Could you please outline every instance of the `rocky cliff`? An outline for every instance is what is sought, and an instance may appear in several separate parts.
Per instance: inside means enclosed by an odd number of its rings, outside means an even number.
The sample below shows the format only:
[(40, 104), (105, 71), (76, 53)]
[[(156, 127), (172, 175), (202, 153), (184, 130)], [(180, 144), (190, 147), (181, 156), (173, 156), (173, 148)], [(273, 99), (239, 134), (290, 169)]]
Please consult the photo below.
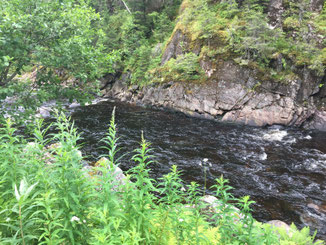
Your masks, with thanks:
[[(307, 65), (300, 65), (283, 54), (273, 55), (269, 62), (269, 69), (263, 69), (252, 62), (241, 62), (235, 52), (216, 52), (227, 46), (224, 36), (223, 30), (219, 31), (219, 35), (203, 39), (198, 35), (194, 35), (195, 31), (191, 22), (182, 22), (183, 14), (189, 6), (185, 0), (181, 7), (179, 20), (169, 40), (163, 49), (160, 66), (154, 74), (156, 82), (141, 88), (137, 85), (129, 86), (128, 81), (130, 74), (126, 73), (111, 86), (105, 87), (104, 94), (127, 102), (171, 108), (193, 115), (230, 122), (234, 122), (257, 126), (261, 126), (277, 124), (291, 126), (310, 128), (326, 131), (326, 76), (322, 73), (318, 72)], [(171, 59), (178, 63), (178, 59), (188, 53), (198, 56), (198, 63), (203, 73), (203, 79), (192, 81), (181, 81), (161, 72)], [(286, 11), (285, 0), (270, 0), (265, 7), (271, 29), (284, 25), (283, 12)], [(312, 12), (318, 14), (322, 10), (324, 1), (318, 0), (311, 0), (309, 7)], [(283, 73), (284, 60), (287, 64), (289, 74), (280, 80), (269, 74), (271, 70)], [(310, 38), (323, 39), (317, 32), (311, 31)], [(207, 44), (214, 52), (214, 56), (207, 52)], [(186, 68), (180, 72), (187, 72)]]

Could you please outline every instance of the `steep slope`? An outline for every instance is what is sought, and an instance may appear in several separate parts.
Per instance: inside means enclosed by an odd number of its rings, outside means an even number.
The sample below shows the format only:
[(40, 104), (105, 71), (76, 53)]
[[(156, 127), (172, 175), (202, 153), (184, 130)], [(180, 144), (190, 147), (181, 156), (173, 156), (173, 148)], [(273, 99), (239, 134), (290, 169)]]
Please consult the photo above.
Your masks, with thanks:
[(127, 75), (110, 89), (105, 94), (129, 101), (173, 108), (187, 113), (252, 125), (260, 126), (276, 124), (300, 126), (326, 130), (326, 79), (325, 75), (326, 53), (325, 45), (326, 21), (326, 10), (322, 0), (302, 0), (298, 1), (286, 0), (249, 0), (235, 1), (183, 0), (176, 25), (170, 38), (163, 49), (160, 64), (147, 72), (151, 77), (151, 84), (140, 88), (134, 85), (131, 90)]

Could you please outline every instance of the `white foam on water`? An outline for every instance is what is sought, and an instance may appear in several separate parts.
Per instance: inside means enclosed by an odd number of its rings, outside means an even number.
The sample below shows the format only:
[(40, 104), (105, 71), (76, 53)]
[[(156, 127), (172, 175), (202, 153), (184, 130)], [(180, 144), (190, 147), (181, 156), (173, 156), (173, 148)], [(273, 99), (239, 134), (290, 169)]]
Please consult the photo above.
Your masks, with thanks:
[(324, 160), (318, 159), (320, 160), (312, 159), (306, 159), (303, 164), (306, 170), (314, 171), (315, 170), (325, 170), (326, 168), (326, 160)]
[(265, 140), (270, 141), (282, 141), (284, 137), (288, 135), (287, 131), (284, 130), (274, 129), (272, 130), (271, 130), (264, 134), (262, 138)]
[(94, 105), (99, 104), (97, 103), (109, 101), (111, 100), (108, 98), (96, 98), (89, 103), (85, 103), (85, 106)]
[(304, 139), (311, 140), (313, 138), (309, 135), (308, 135), (304, 137)]
[(286, 143), (290, 143), (291, 144), (296, 143), (297, 139), (296, 141), (296, 138), (291, 138), (287, 140), (285, 140)]
[(263, 153), (259, 155), (259, 159), (262, 160), (266, 160), (268, 156), (264, 151)]
[(98, 98), (94, 99), (91, 103), (93, 105), (95, 105), (101, 102), (105, 102), (110, 100), (107, 98)]

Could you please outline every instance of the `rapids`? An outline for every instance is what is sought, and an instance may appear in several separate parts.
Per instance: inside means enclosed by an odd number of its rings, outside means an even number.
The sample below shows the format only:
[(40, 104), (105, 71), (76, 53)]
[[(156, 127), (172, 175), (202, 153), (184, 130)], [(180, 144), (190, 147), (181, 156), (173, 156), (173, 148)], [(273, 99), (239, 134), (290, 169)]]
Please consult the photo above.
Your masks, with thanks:
[(121, 150), (120, 154), (127, 153), (120, 162), (120, 166), (124, 171), (134, 166), (130, 159), (132, 150), (138, 146), (143, 130), (145, 139), (151, 143), (152, 153), (155, 157), (155, 161), (151, 166), (153, 178), (157, 179), (169, 171), (172, 165), (176, 164), (183, 174), (183, 180), (187, 183), (194, 181), (204, 185), (204, 176), (203, 159), (207, 158), (207, 183), (208, 187), (214, 184), (216, 179), (222, 174), (230, 180), (230, 185), (235, 188), (231, 191), (236, 197), (248, 195), (256, 202), (253, 207), (254, 217), (258, 220), (263, 221), (278, 219), (289, 223), (293, 222), (300, 227), (307, 225), (311, 226), (312, 230), (318, 229), (320, 238), (326, 239), (326, 132), (288, 128), (277, 126), (265, 128), (251, 127), (189, 117), (184, 114), (152, 109), (114, 102), (102, 102), (95, 105), (74, 108), (72, 118), (82, 135), (83, 150), (91, 160), (106, 152), (100, 149), (101, 144), (100, 140), (105, 136), (111, 116), (112, 109), (116, 105), (116, 121)]

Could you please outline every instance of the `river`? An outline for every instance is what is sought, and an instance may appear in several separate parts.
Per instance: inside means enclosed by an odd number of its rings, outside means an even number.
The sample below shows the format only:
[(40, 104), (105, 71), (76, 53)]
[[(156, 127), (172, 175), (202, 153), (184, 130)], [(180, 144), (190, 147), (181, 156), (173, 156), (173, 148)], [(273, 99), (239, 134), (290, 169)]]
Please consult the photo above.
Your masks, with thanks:
[(135, 165), (130, 161), (131, 151), (139, 145), (142, 130), (146, 140), (151, 142), (152, 153), (155, 157), (155, 161), (151, 166), (153, 178), (158, 178), (169, 171), (172, 165), (177, 165), (183, 174), (182, 178), (187, 183), (194, 181), (204, 185), (204, 169), (201, 165), (203, 159), (207, 158), (207, 187), (215, 185), (215, 179), (222, 175), (230, 181), (230, 185), (235, 188), (231, 191), (237, 197), (248, 195), (256, 202), (253, 207), (253, 213), (255, 218), (260, 221), (279, 219), (289, 224), (293, 222), (298, 226), (309, 225), (313, 229), (318, 229), (320, 238), (326, 239), (326, 132), (279, 127), (259, 128), (189, 117), (184, 114), (152, 109), (114, 102), (102, 102), (98, 104), (75, 108), (72, 117), (83, 137), (83, 150), (91, 160), (106, 152), (100, 149), (100, 141), (106, 134), (111, 116), (112, 109), (116, 105), (116, 121), (121, 153), (127, 153), (121, 161), (120, 166), (124, 171)]

